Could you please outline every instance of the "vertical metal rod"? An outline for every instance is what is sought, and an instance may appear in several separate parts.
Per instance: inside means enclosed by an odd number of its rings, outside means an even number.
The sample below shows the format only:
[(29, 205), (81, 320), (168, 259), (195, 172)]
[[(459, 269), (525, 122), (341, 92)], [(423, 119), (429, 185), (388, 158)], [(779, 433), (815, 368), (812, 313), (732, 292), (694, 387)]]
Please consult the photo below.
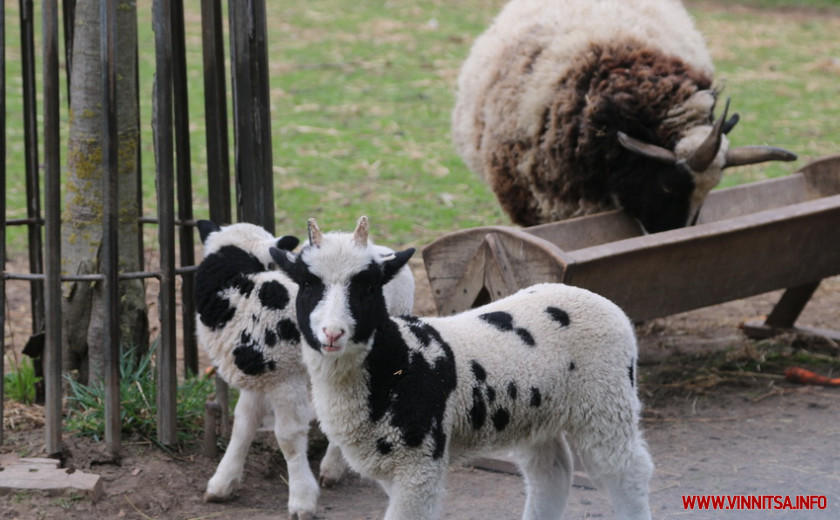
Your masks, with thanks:
[[(5, 342), (5, 278), (4, 274), (6, 261), (6, 111), (5, 38), (6, 34), (5, 27), (5, 4), (0, 1), (0, 419), (4, 417)], [(4, 434), (3, 421), (0, 420), (0, 445), (4, 443)]]
[(274, 216), (272, 159), (266, 35), (265, 0), (252, 0), (247, 2), (229, 2), (232, 76), (234, 107), (235, 165), (237, 189), (237, 204), (239, 220), (261, 225), (273, 234), (275, 229)]
[(119, 453), (121, 441), (120, 398), (120, 376), (119, 371), (120, 349), (119, 266), (118, 233), (118, 151), (116, 81), (116, 0), (105, 0), (100, 3), (100, 52), (103, 128), (102, 132), (104, 213), (102, 251), (105, 286), (105, 337), (106, 343), (103, 354), (105, 390), (105, 439), (107, 448), (114, 457)]
[[(43, 246), (40, 220), (41, 216), (40, 202), (41, 198), (40, 185), (36, 88), (33, 5), (32, 0), (20, 0), (22, 77), (23, 81), (23, 93), (24, 149), (27, 202), (27, 215), (31, 222), (27, 224), (28, 238), (29, 263), (30, 273), (43, 273)], [(44, 286), (42, 281), (31, 281), (30, 286), (30, 293), (32, 324), (32, 332), (36, 333), (44, 331)]]
[(45, 446), (47, 454), (58, 454), (61, 450), (61, 336), (61, 255), (60, 146), (58, 39), (58, 17), (57, 0), (44, 0), (42, 12), (44, 105), (43, 121), (44, 135), (45, 225), (46, 262), (45, 267), (45, 315), (49, 317), (46, 324), (44, 363), (45, 373)]
[[(221, 0), (202, 0), (202, 38), (204, 71), (206, 134), (208, 169), (208, 190), (210, 219), (219, 224), (228, 224), (232, 222), (230, 182), (230, 167), (225, 76), (225, 68)], [(229, 437), (230, 411), (228, 386), (218, 374), (215, 379), (215, 395), (220, 407), (219, 434), (223, 437)]]
[(154, 134), (156, 157), (160, 261), (160, 282), (159, 305), (161, 328), (157, 357), (157, 429), (158, 441), (166, 446), (176, 444), (176, 398), (177, 388), (175, 318), (174, 201), (174, 180), (172, 123), (172, 51), (170, 27), (167, 21), (171, 12), (169, 0), (153, 0), (153, 27), (155, 32), (156, 66), (154, 94)]
[[(171, 0), (171, 16), (173, 64), (173, 75), (177, 172), (177, 182), (178, 216), (182, 224), (193, 220), (189, 125), (189, 94), (188, 96), (183, 0)], [(194, 277), (191, 270), (183, 274), (181, 287), (182, 329), (182, 341), (184, 360), (184, 375), (188, 376), (198, 374), (198, 356), (195, 325)], [(195, 265), (194, 240), (194, 231), (191, 225), (181, 224), (179, 230), (179, 241), (180, 262), (182, 266)]]

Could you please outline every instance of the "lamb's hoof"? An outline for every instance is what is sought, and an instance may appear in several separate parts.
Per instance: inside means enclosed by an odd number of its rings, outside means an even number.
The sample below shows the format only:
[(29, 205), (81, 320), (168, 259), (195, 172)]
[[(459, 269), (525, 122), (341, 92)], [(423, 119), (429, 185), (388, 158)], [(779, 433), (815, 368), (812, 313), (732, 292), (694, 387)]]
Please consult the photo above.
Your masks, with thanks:
[(314, 513), (308, 512), (297, 512), (295, 513), (290, 513), (289, 520), (314, 520), (315, 518)]
[(234, 497), (232, 495), (224, 496), (213, 494), (206, 491), (202, 499), (206, 502), (213, 503), (221, 503), (229, 501)]
[(320, 487), (326, 489), (331, 488), (337, 485), (341, 480), (325, 475), (321, 475), (318, 482)]

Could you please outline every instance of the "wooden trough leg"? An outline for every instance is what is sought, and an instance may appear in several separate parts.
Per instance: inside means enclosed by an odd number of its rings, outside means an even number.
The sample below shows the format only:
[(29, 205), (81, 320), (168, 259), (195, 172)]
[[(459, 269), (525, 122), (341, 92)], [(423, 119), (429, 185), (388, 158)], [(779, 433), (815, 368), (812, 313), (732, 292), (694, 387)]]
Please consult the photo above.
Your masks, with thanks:
[(745, 322), (743, 329), (747, 336), (754, 339), (760, 339), (772, 337), (786, 331), (795, 331), (811, 335), (816, 335), (826, 337), (836, 341), (840, 341), (840, 332), (820, 329), (794, 327), (795, 322), (821, 282), (817, 281), (786, 289), (771, 312), (764, 321), (754, 320)]

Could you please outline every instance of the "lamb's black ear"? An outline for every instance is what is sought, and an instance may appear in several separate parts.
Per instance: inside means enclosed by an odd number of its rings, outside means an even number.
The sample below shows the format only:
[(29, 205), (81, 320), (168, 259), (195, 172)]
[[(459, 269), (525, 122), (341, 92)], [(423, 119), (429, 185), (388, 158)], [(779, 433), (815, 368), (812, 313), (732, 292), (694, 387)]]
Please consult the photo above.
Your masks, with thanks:
[(207, 238), (211, 233), (216, 232), (221, 230), (220, 226), (214, 222), (209, 220), (197, 220), (197, 225), (202, 243), (205, 243)]
[(291, 251), (295, 249), (300, 242), (298, 238), (294, 236), (288, 235), (282, 237), (278, 239), (276, 243), (276, 247), (281, 250)]
[(298, 256), (287, 250), (282, 250), (272, 246), (269, 251), (273, 259), (279, 268), (294, 281), (297, 283), (297, 272)]
[(383, 270), (384, 276), (383, 281), (383, 285), (388, 283), (407, 262), (415, 252), (415, 248), (408, 248), (406, 250), (394, 253), (394, 255), (383, 262)]

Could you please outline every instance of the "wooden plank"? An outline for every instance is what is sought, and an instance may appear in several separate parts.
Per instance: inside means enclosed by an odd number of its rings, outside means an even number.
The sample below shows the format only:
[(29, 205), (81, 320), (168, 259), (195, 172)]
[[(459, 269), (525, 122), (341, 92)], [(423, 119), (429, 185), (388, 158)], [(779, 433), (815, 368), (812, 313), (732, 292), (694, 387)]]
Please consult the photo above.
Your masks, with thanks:
[(635, 320), (650, 319), (774, 290), (804, 284), (840, 273), (840, 194), (779, 209), (705, 225), (659, 233), (571, 252), (569, 256), (574, 262), (567, 273), (566, 282), (587, 288), (615, 301)]
[(622, 210), (615, 210), (593, 215), (581, 217), (526, 228), (523, 230), (530, 234), (548, 241), (565, 251), (570, 251), (643, 235), (644, 233), (638, 221)]
[(803, 202), (815, 198), (809, 193), (806, 178), (801, 174), (794, 174), (788, 176), (712, 191), (705, 200), (698, 218), (696, 225), (700, 225), (723, 220), (735, 218), (758, 212), (782, 207)]
[(0, 472), (0, 495), (20, 491), (44, 491), (50, 494), (83, 494), (93, 501), (97, 501), (103, 495), (103, 484), (99, 475), (66, 469), (61, 469), (40, 463), (30, 463), (23, 459), (18, 462), (4, 467)]
[[(486, 255), (497, 256), (493, 248), (503, 247), (508, 271), (514, 278), (516, 287), (524, 287), (541, 282), (560, 281), (568, 261), (561, 250), (549, 242), (519, 229), (499, 226), (488, 226), (453, 233), (438, 240), (424, 248), (423, 256), (434, 299), (441, 315), (451, 314), (470, 308), (475, 301), (475, 297), (485, 285), (486, 279), (484, 270), (488, 261)], [(487, 235), (493, 235), (498, 244), (494, 246), (487, 245)], [(494, 300), (499, 298), (501, 294), (487, 295)], [(505, 293), (501, 285), (498, 290)]]
[(840, 155), (834, 155), (821, 158), (808, 164), (800, 170), (807, 180), (809, 188), (815, 196), (825, 197), (835, 195), (840, 193)]

